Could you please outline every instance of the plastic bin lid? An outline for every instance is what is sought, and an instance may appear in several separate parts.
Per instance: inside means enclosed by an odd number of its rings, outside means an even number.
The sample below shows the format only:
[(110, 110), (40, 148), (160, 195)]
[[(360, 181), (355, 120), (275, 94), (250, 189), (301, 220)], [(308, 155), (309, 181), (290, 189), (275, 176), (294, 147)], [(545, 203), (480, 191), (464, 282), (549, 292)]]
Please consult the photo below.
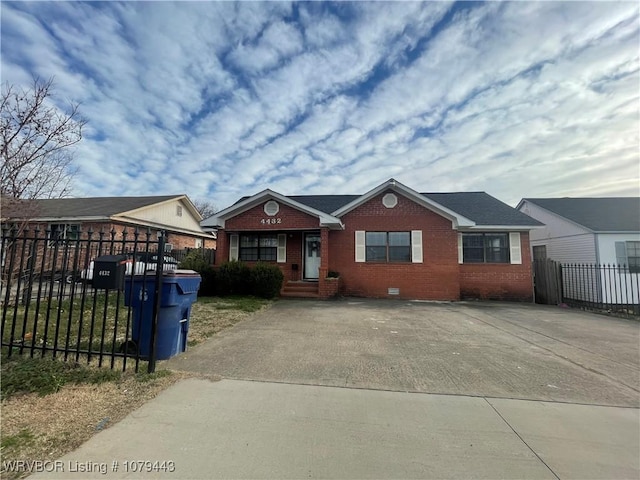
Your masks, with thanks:
[(176, 269), (174, 270), (169, 270), (164, 272), (165, 277), (166, 276), (192, 276), (196, 275), (199, 276), (199, 273), (193, 270), (187, 269)]

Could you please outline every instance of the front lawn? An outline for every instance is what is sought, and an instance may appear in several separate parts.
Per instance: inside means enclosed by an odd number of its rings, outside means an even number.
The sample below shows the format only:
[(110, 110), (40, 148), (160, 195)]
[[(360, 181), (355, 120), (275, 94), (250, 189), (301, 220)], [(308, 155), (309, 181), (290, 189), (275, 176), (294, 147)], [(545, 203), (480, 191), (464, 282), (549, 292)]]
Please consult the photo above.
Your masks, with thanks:
[[(0, 452), (3, 462), (0, 478), (15, 479), (25, 477), (29, 472), (10, 472), (4, 467), (13, 461), (54, 460), (78, 447), (96, 433), (116, 423), (169, 386), (188, 375), (161, 369), (154, 374), (123, 372), (119, 369), (98, 368), (85, 363), (65, 362), (57, 359), (12, 355), (9, 359), (3, 350), (1, 368), (2, 390), (2, 428), (0, 436)], [(251, 297), (203, 297), (193, 304), (190, 319), (190, 327), (187, 339), (190, 347), (250, 316), (255, 312), (268, 307), (272, 302)], [(146, 362), (141, 362), (140, 372), (146, 371)]]

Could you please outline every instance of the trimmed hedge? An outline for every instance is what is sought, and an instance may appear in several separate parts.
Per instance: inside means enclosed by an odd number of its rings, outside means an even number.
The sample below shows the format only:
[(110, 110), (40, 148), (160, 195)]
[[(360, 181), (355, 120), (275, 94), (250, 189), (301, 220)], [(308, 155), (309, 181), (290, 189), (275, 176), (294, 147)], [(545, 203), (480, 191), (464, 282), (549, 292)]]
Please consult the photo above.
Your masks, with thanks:
[(262, 298), (270, 299), (279, 295), (284, 279), (283, 273), (276, 265), (260, 262), (251, 267), (240, 261), (231, 261), (223, 263), (220, 267), (215, 268), (208, 264), (202, 252), (198, 250), (191, 250), (180, 264), (180, 268), (195, 270), (201, 275), (202, 281), (199, 291), (199, 296), (253, 295)]
[(284, 280), (284, 276), (282, 272), (277, 266), (259, 262), (251, 269), (251, 293), (256, 296), (269, 299), (278, 296)]
[(277, 266), (260, 262), (251, 267), (240, 261), (230, 261), (221, 265), (216, 272), (216, 290), (218, 295), (253, 295), (262, 298), (270, 299), (276, 297), (280, 292), (284, 279), (284, 275)]
[(179, 265), (179, 268), (184, 269), (188, 269), (196, 271), (200, 274), (202, 279), (198, 294), (200, 296), (215, 296), (216, 292), (216, 270), (210, 265), (209, 265), (202, 251), (195, 249), (189, 252)]
[(250, 268), (242, 262), (236, 260), (223, 263), (218, 269), (216, 274), (217, 288), (217, 294), (222, 296), (229, 295), (244, 295), (248, 294), (251, 280)]

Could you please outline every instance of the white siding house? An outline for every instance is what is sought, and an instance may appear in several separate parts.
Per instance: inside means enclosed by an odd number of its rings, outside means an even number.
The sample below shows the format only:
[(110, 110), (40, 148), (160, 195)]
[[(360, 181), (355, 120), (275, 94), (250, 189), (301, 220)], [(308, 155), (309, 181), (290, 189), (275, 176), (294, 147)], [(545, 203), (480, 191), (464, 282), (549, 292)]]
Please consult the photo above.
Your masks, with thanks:
[(546, 257), (564, 263), (599, 263), (597, 259), (595, 236), (593, 232), (584, 227), (545, 209), (525, 199), (517, 206), (519, 210), (545, 224), (545, 227), (530, 231), (530, 242), (533, 252), (537, 251), (534, 247), (545, 247)]
[[(588, 302), (611, 304), (638, 304), (640, 295), (640, 198), (634, 197), (600, 198), (566, 198), (523, 198), (518, 205), (517, 209), (545, 224), (544, 228), (530, 231), (530, 240), (533, 260), (546, 258), (562, 263), (565, 289), (565, 296)], [(589, 265), (582, 267), (571, 267), (572, 264)]]

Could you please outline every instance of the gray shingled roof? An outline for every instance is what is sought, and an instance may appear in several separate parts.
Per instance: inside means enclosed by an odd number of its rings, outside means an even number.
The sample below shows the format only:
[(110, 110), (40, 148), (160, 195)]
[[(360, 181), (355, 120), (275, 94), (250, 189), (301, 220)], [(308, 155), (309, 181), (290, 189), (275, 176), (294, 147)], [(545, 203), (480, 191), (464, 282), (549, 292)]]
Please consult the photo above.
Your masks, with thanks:
[(487, 192), (457, 192), (453, 193), (420, 193), (425, 196), (445, 207), (446, 207), (472, 220), (478, 225), (532, 226), (542, 226), (542, 223), (534, 219), (486, 193)]
[[(543, 224), (524, 214), (484, 192), (457, 192), (455, 193), (420, 193), (424, 196), (443, 206), (460, 214), (474, 221), (477, 225), (532, 226), (538, 226)], [(331, 214), (340, 208), (360, 197), (361, 195), (302, 195), (286, 197), (326, 213)]]
[(596, 232), (624, 232), (631, 231), (636, 232), (640, 231), (640, 197), (574, 198), (568, 198), (527, 198), (523, 199)]
[(328, 214), (331, 214), (343, 206), (362, 196), (360, 195), (297, 195), (295, 196), (288, 196), (286, 197), (310, 207)]
[[(117, 197), (66, 198), (60, 199), (47, 199), (33, 200), (36, 206), (30, 209), (36, 218), (65, 218), (88, 217), (107, 217), (132, 210), (148, 206), (183, 196), (181, 195), (170, 195), (168, 196)], [(19, 213), (8, 212), (2, 212), (9, 217), (19, 216)], [(13, 206), (10, 210), (19, 207)]]

